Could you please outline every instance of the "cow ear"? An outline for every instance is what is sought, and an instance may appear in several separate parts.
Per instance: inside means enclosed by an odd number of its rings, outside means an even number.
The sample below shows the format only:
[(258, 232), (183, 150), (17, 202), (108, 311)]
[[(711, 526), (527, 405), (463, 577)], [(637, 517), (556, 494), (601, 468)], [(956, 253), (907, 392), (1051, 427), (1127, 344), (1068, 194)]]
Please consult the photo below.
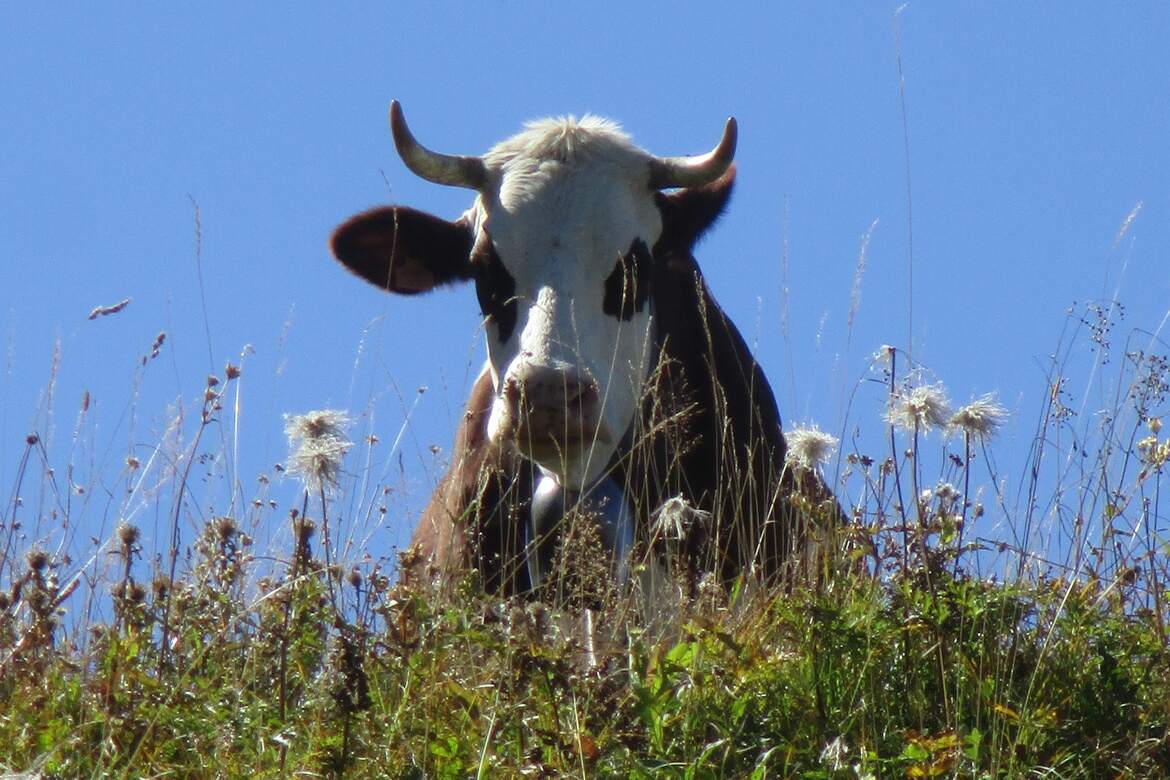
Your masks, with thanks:
[(727, 206), (734, 186), (736, 170), (733, 164), (718, 180), (701, 187), (683, 189), (670, 193), (658, 193), (657, 203), (662, 216), (663, 230), (657, 246), (674, 250), (683, 250), (689, 252), (698, 239), (717, 221)]
[(352, 217), (334, 231), (330, 244), (333, 255), (352, 272), (382, 289), (401, 294), (415, 294), (427, 292), (435, 287), (469, 279), (471, 274), (469, 256), (473, 240), (472, 230), (465, 221), (451, 222), (412, 208), (394, 206), (377, 208)]

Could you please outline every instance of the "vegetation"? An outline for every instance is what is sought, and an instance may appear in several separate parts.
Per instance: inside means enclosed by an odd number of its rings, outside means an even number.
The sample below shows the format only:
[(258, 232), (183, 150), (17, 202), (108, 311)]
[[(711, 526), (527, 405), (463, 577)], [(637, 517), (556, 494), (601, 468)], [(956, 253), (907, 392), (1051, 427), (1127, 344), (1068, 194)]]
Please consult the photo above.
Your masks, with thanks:
[[(1023, 491), (1016, 501), (1002, 494), (989, 449), (1003, 410), (985, 398), (954, 411), (918, 366), (899, 373), (900, 352), (883, 348), (873, 372), (889, 399), (879, 453), (843, 446), (832, 481), (851, 522), (841, 529), (812, 524), (826, 554), (811, 582), (768, 590), (745, 578), (729, 591), (708, 578), (688, 585), (667, 625), (645, 621), (636, 591), (554, 605), (484, 596), (473, 571), (450, 593), (395, 586), (392, 566), (339, 543), (340, 505), (348, 489), (336, 466), (349, 448), (344, 415), (320, 412), (289, 421), (297, 447), (287, 463), (303, 477), (307, 490), (287, 514), (287, 548), (257, 552), (251, 535), (268, 500), (233, 502), (230, 516), (196, 505), (191, 464), (222, 455), (201, 432), (222, 422), (237, 368), (207, 381), (195, 435), (174, 447), (168, 479), (154, 483), (169, 529), (168, 554), (144, 561), (140, 530), (125, 517), (92, 560), (76, 562), (27, 540), (20, 526), (39, 511), (59, 526), (79, 523), (60, 491), (31, 509), (19, 499), (24, 482), (56, 486), (43, 443), (29, 434), (14, 489), (0, 519), (0, 770), (47, 777), (244, 776), (448, 777), (525, 776), (890, 778), (895, 777), (1170, 777), (1169, 538), (1161, 496), (1170, 446), (1161, 425), (1170, 377), (1165, 355), (1129, 348), (1110, 381), (1112, 412), (1103, 419), (1079, 420), (1062, 377), (1080, 334), (1104, 351), (1107, 313), (1091, 306), (1071, 317), (1072, 333), (1055, 357)], [(832, 436), (797, 433), (792, 469), (828, 469)], [(199, 534), (186, 544), (179, 533), (199, 518)], [(143, 463), (126, 463), (132, 491)]]

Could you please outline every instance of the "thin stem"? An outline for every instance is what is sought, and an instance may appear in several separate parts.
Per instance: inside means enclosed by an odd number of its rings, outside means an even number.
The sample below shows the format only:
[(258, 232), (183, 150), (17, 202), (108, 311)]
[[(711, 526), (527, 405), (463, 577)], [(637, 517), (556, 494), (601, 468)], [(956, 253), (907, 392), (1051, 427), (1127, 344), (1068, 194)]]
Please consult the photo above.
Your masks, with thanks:
[[(904, 575), (908, 570), (908, 552), (910, 544), (909, 533), (901, 480), (898, 451), (893, 423), (889, 427), (889, 435), (896, 490), (898, 499), (898, 508), (901, 522), (903, 542), (902, 547), (902, 570)], [(896, 348), (889, 346), (890, 356), (890, 399), (891, 407), (897, 394), (896, 385)]]
[(219, 393), (205, 393), (203, 408), (201, 412), (199, 425), (187, 459), (182, 478), (179, 483), (172, 520), (169, 559), (167, 597), (164, 604), (159, 658), (158, 672), (160, 679), (164, 669), (169, 641), (170, 625), (169, 621), (180, 542), (180, 533), (179, 524), (186, 485), (203, 435), (211, 419), (210, 412), (219, 398)]
[(972, 455), (970, 431), (964, 431), (964, 481), (961, 516), (956, 539), (956, 553), (954, 561), (953, 575), (957, 577), (962, 546), (963, 535), (967, 520), (967, 511), (969, 503), (970, 479), (970, 463)]
[[(280, 637), (279, 681), (279, 710), (281, 725), (285, 725), (287, 710), (287, 659), (289, 639), (289, 628), (297, 578), (299, 574), (298, 568), (302, 557), (308, 558), (302, 549), (302, 533), (294, 519), (293, 526), (294, 548), (287, 585), (288, 589), (284, 610), (282, 629)], [(280, 743), (279, 765), (281, 777), (285, 776), (287, 745), (283, 739)], [(308, 495), (306, 490), (300, 517), (302, 528), (307, 521), (304, 515), (307, 511)]]

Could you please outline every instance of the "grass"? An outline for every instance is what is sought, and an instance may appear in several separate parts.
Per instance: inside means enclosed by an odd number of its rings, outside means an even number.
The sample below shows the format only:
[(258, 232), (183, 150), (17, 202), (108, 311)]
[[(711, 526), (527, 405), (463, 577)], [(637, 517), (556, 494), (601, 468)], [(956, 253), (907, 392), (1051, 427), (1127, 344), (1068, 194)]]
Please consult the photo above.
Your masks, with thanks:
[[(485, 596), (474, 572), (444, 594), (394, 584), (392, 566), (341, 540), (339, 506), (364, 476), (342, 481), (334, 465), (346, 452), (343, 415), (291, 420), (303, 444), (289, 460), (311, 487), (287, 507), (286, 549), (257, 550), (252, 531), (266, 520), (255, 503), (232, 501), (229, 515), (199, 504), (193, 465), (230, 447), (230, 437), (201, 435), (226, 414), (238, 369), (208, 380), (189, 445), (167, 433), (157, 449), (170, 464), (152, 484), (170, 546), (150, 559), (132, 517), (119, 524), (92, 559), (79, 561), (27, 540), (20, 520), (41, 511), (68, 529), (83, 523), (86, 504), (57, 499), (23, 507), (22, 484), (55, 484), (47, 450), (36, 434), (28, 435), (0, 531), (0, 770), (45, 777), (251, 776), (262, 777), (447, 777), (530, 776), (883, 778), (888, 777), (1170, 777), (1169, 539), (1161, 493), (1170, 447), (1160, 424), (1170, 388), (1170, 369), (1156, 339), (1135, 333), (1120, 359), (1107, 363), (1109, 312), (1091, 306), (1070, 316), (1070, 332), (1054, 357), (1021, 494), (1006, 496), (994, 468), (992, 422), (942, 430), (954, 420), (941, 387), (889, 349), (873, 368), (890, 407), (870, 455), (846, 445), (828, 478), (852, 521), (823, 539), (833, 552), (818, 582), (770, 589), (700, 580), (667, 627), (644, 627), (632, 593), (606, 593), (610, 608), (591, 610)], [(1109, 415), (1084, 421), (1073, 408), (1066, 373), (1086, 341)], [(823, 452), (793, 468), (823, 468)], [(572, 560), (592, 556), (588, 534)], [(151, 467), (137, 462), (125, 466), (133, 476)]]

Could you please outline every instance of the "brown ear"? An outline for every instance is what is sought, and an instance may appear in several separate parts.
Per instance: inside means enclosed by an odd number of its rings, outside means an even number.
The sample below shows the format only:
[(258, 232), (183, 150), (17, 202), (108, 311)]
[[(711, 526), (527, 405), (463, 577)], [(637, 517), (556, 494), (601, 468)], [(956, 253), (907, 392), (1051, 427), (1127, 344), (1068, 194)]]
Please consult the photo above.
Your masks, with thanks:
[(400, 294), (415, 294), (427, 292), (436, 287), (472, 278), (469, 260), (473, 239), (471, 227), (462, 221), (451, 222), (412, 208), (394, 206), (376, 208), (352, 217), (334, 231), (330, 244), (333, 255), (351, 271), (377, 287)]
[(663, 229), (662, 234), (655, 248), (655, 255), (661, 248), (689, 253), (696, 241), (714, 224), (724, 211), (732, 193), (736, 172), (733, 164), (719, 179), (705, 186), (684, 189), (669, 193), (657, 193), (657, 204), (662, 215)]

